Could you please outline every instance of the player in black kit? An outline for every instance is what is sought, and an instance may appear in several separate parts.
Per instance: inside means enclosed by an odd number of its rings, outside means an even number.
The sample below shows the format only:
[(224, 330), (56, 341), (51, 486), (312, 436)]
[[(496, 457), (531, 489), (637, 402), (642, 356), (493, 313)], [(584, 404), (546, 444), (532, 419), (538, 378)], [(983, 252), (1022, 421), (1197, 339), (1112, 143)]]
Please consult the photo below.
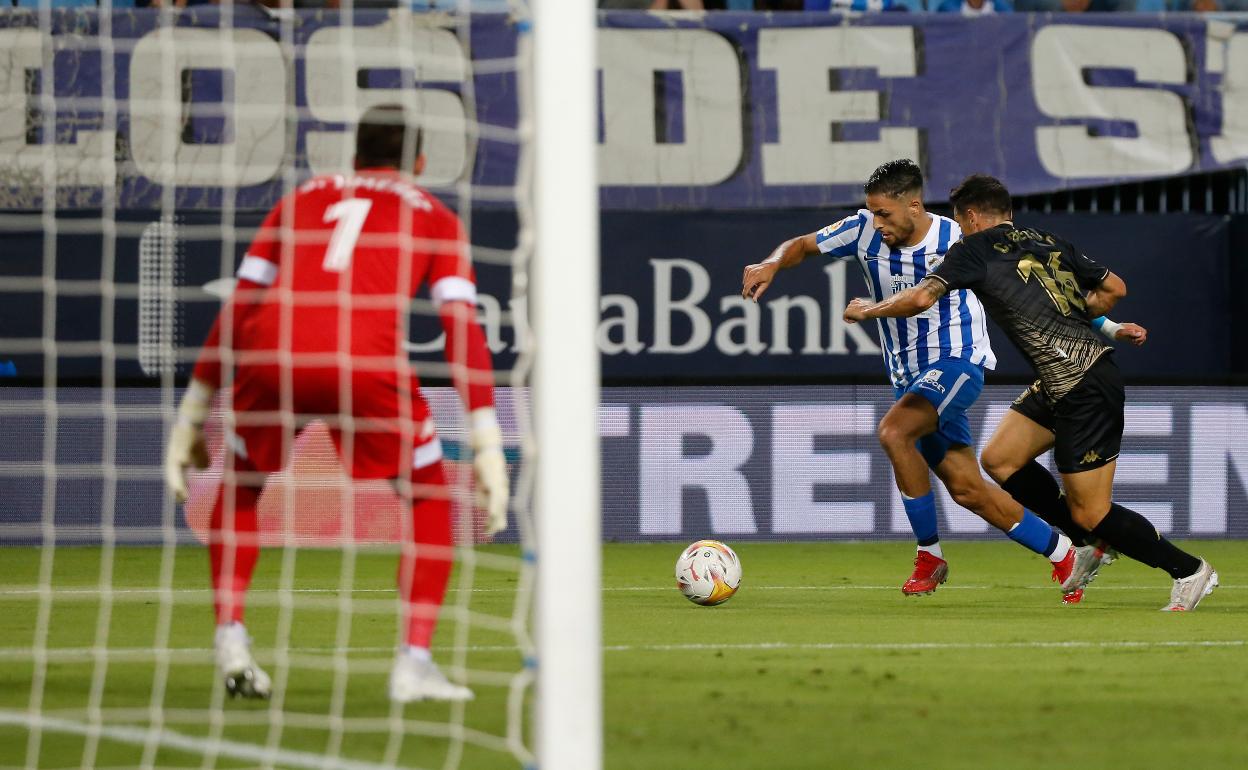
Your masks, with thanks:
[[(982, 455), (983, 466), (1005, 489), (1030, 508), (1072, 518), (1072, 522), (1129, 557), (1169, 573), (1174, 580), (1170, 603), (1163, 610), (1190, 611), (1217, 586), (1217, 574), (1207, 562), (1172, 545), (1143, 515), (1112, 502), (1112, 485), (1124, 423), (1125, 389), (1111, 349), (1091, 326), (1091, 319), (1106, 314), (1127, 291), (1123, 280), (1059, 236), (1013, 224), (1010, 194), (1001, 181), (986, 175), (971, 175), (950, 193), (955, 215), (964, 238), (949, 248), (944, 263), (916, 286), (878, 303), (855, 298), (844, 311), (849, 322), (881, 317), (910, 317), (926, 310), (951, 289), (970, 288), (1032, 366), (1040, 379), (1018, 398)], [(1051, 447), (1065, 487), (1064, 498), (1052, 477), (1033, 459)], [(1081, 590), (1098, 564), (1075, 570), (1063, 591)]]

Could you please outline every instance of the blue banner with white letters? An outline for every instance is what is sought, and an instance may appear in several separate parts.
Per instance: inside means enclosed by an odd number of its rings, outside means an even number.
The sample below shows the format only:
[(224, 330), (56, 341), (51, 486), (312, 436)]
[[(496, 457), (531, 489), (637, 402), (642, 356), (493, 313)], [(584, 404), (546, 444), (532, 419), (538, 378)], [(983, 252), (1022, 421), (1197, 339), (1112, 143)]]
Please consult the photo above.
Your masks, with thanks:
[[(918, 158), (929, 176), (929, 198), (938, 199), (971, 170), (996, 174), (1018, 195), (1243, 166), (1248, 153), (1248, 23), (1190, 15), (1005, 15), (968, 19), (952, 14), (717, 13), (701, 15), (605, 12), (600, 15), (598, 169), (605, 209), (809, 208), (856, 203), (865, 177), (882, 161), (901, 156)], [(381, 101), (400, 101), (426, 122), (429, 165), (422, 181), (448, 197), (462, 195), (467, 180), (477, 201), (506, 202), (516, 194), (521, 89), (515, 71), (524, 26), (505, 14), (454, 16), (381, 11), (301, 12), (292, 23), (243, 7), (175, 12), (54, 10), (50, 30), (41, 30), (39, 14), (17, 8), (0, 17), (0, 129), (0, 208), (36, 209), (54, 183), (62, 208), (99, 207), (109, 189), (118, 208), (268, 208), (293, 181), (350, 164), (352, 124), (362, 109)]]
[[(606, 540), (753, 540), (913, 538), (886, 456), (877, 444), (877, 423), (893, 402), (886, 386), (603, 388), (599, 410), (602, 462), (602, 534)], [(118, 389), (112, 413), (120, 429), (109, 434), (106, 419), (71, 407), (100, 403), (99, 390), (68, 388), (58, 392), (60, 411), (52, 411), (41, 388), (6, 390), (6, 409), (0, 412), (0, 461), (9, 471), (0, 478), (0, 545), (38, 543), (44, 535), (44, 515), (55, 521), (58, 543), (99, 543), (106, 520), (117, 543), (159, 543), (170, 534), (165, 528), (168, 500), (159, 465), (170, 409), (156, 389)], [(1248, 538), (1248, 388), (1130, 387), (1127, 394), (1124, 436), (1115, 479), (1115, 499), (1148, 517), (1162, 533), (1179, 538)], [(326, 436), (321, 454), (294, 452), (308, 461), (280, 483), (307, 484), (294, 514), (298, 532), (330, 531), (341, 518), (335, 467), (325, 468), (332, 451)], [(973, 538), (1005, 539), (985, 522), (953, 502), (942, 485), (935, 485), (941, 532), (946, 541)], [(989, 386), (969, 412), (973, 438), (982, 448), (1021, 387)], [(425, 389), (450, 456), (466, 433), (458, 398), (449, 387)], [(519, 437), (511, 392), (499, 390), (500, 417), (508, 447), (518, 447)], [(207, 516), (200, 499), (200, 516), (177, 516), (177, 538), (191, 543)], [(53, 459), (38, 440), (52, 419), (59, 435)], [(73, 472), (58, 474), (52, 500), (43, 464), (52, 460)], [(103, 488), (109, 476), (116, 487), (114, 507), (105, 511)], [(116, 472), (103, 464), (117, 435)], [(514, 527), (501, 536), (510, 542), (515, 536)], [(1048, 452), (1039, 459), (1052, 470)], [(396, 535), (400, 527), (379, 530)]]

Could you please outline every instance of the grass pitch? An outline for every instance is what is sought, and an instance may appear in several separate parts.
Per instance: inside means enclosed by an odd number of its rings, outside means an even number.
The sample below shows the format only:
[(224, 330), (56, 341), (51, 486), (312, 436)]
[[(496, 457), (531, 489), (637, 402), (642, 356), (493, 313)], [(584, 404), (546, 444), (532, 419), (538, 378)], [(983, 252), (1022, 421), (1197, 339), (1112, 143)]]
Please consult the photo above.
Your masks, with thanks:
[[(946, 543), (951, 580), (932, 597), (903, 598), (898, 587), (910, 569), (910, 544), (733, 544), (745, 565), (740, 594), (721, 607), (697, 608), (673, 588), (672, 566), (683, 544), (605, 546), (604, 550), (604, 646), (606, 753), (608, 767), (660, 770), (707, 759), (722, 768), (1061, 768), (1248, 767), (1248, 542), (1188, 543), (1218, 568), (1223, 585), (1193, 613), (1160, 613), (1170, 586), (1165, 575), (1125, 560), (1108, 567), (1078, 606), (1063, 607), (1045, 562), (1007, 542)], [(162, 551), (152, 548), (119, 548), (112, 563), (113, 604), (101, 607), (101, 549), (64, 547), (56, 551), (47, 626), (49, 654), (40, 712), (50, 720), (41, 736), (37, 767), (133, 767), (144, 760), (146, 728), (155, 713), (163, 714), (170, 741), (147, 747), (146, 759), (165, 767), (256, 767), (266, 745), (284, 768), (334, 755), (368, 767), (392, 758), (407, 767), (517, 768), (506, 747), (509, 682), (523, 664), (506, 629), (515, 596), (516, 574), (506, 570), (478, 569), (471, 593), (453, 577), (449, 605), (468, 595), (467, 613), (451, 610), (439, 629), (439, 661), (464, 664), (479, 698), (462, 711), (463, 743), (444, 726), (462, 716), (453, 706), (414, 703), (401, 713), (408, 726), (401, 743), (387, 739), (391, 712), (383, 690), (394, 640), (393, 553), (362, 553), (355, 559), (351, 616), (341, 613), (342, 558), (337, 552), (293, 551), (296, 592), (284, 612), (278, 591), (282, 554), (268, 551), (261, 559), (247, 621), (262, 662), (276, 673), (273, 643), (289, 623), (288, 681), (282, 703), (227, 702), (220, 712), (206, 708), (214, 696), (205, 550), (181, 547), (172, 565), (174, 593), (165, 599), (146, 590), (160, 585)], [(0, 558), (0, 767), (26, 767), (30, 742), (29, 715), (35, 661), (30, 650), (39, 624), (39, 550), (7, 548)], [(108, 666), (99, 666), (91, 647), (107, 629)], [(205, 759), (206, 735), (227, 740), (220, 755)], [(166, 647), (168, 667), (160, 666), (157, 646)]]

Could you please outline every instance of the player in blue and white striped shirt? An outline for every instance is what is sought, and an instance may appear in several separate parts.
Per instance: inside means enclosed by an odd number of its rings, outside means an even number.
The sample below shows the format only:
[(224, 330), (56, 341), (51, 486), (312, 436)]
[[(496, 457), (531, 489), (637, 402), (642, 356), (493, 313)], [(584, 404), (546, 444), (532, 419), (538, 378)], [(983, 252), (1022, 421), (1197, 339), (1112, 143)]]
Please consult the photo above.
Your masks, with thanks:
[[(983, 389), (984, 369), (996, 367), (985, 324), (986, 313), (972, 291), (952, 291), (924, 313), (910, 319), (881, 319), (879, 327), (885, 361), (898, 400), (880, 422), (878, 437), (890, 460), (907, 515), (918, 543), (914, 572), (901, 589), (907, 595), (932, 593), (946, 579), (948, 567), (940, 548), (935, 503), (930, 484), (929, 467), (943, 481), (954, 500), (1053, 563), (1055, 579), (1066, 580), (1074, 564), (1074, 550), (1070, 538), (1054, 530), (1001, 489), (983, 479), (976, 460), (967, 412)], [(743, 278), (743, 296), (759, 300), (780, 269), (794, 266), (808, 256), (822, 254), (837, 258), (855, 257), (877, 302), (919, 283), (943, 261), (947, 249), (962, 236), (955, 221), (927, 212), (922, 203), (922, 172), (912, 160), (894, 160), (879, 166), (865, 185), (866, 208), (822, 230), (783, 242), (764, 262), (746, 267)]]

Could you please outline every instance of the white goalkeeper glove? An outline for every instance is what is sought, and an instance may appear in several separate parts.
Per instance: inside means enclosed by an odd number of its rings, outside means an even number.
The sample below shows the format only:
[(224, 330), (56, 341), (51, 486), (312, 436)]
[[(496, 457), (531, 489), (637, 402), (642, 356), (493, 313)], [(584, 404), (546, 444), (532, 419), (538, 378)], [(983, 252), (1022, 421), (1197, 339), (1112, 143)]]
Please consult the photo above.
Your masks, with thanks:
[(477, 506), (487, 512), (486, 534), (492, 536), (507, 528), (507, 512), (509, 497), (509, 483), (503, 447), (501, 430), (497, 422), (495, 411), (492, 407), (483, 407), (470, 412), (470, 444), (473, 451), (473, 464)]
[(186, 469), (191, 466), (201, 469), (208, 467), (210, 460), (204, 439), (203, 425), (208, 415), (215, 388), (193, 378), (178, 408), (178, 419), (171, 431), (165, 458), (165, 477), (167, 485), (179, 503), (185, 502), (188, 496)]

